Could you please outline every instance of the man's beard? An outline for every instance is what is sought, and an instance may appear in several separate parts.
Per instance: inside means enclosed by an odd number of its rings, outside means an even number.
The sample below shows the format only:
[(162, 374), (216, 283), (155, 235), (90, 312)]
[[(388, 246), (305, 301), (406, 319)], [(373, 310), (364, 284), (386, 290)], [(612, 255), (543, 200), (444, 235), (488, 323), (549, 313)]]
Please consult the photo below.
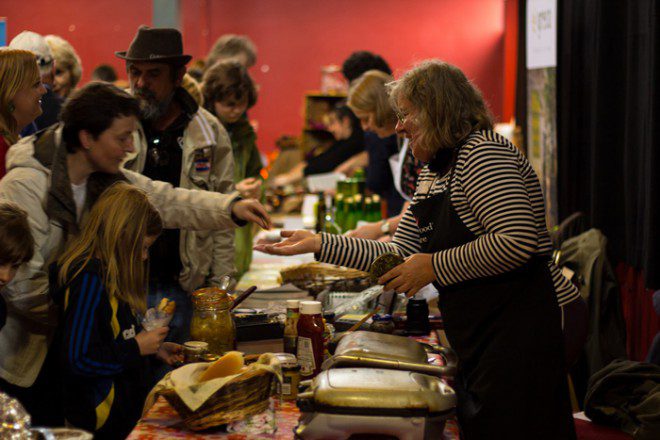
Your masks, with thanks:
[(161, 117), (164, 115), (172, 101), (174, 95), (174, 91), (162, 101), (158, 102), (153, 92), (147, 89), (136, 89), (134, 95), (138, 98), (140, 106), (141, 114), (141, 119), (151, 122), (157, 121)]

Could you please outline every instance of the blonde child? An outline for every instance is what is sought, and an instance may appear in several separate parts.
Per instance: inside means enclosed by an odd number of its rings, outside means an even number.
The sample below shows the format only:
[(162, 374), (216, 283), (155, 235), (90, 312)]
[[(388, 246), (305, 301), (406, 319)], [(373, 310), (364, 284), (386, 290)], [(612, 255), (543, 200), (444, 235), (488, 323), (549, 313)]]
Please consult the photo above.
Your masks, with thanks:
[(145, 192), (122, 181), (108, 188), (93, 207), (80, 235), (73, 240), (58, 261), (52, 276), (53, 296), (61, 311), (60, 324), (55, 347), (59, 351), (64, 387), (64, 413), (68, 423), (95, 433), (95, 439), (114, 438), (125, 438), (138, 420), (151, 381), (148, 355), (152, 355), (170, 365), (181, 360), (181, 346), (164, 341), (169, 328), (164, 327), (149, 331), (141, 330), (137, 315), (144, 313), (146, 306), (146, 286), (148, 249), (161, 232), (162, 226), (160, 215), (150, 203)]

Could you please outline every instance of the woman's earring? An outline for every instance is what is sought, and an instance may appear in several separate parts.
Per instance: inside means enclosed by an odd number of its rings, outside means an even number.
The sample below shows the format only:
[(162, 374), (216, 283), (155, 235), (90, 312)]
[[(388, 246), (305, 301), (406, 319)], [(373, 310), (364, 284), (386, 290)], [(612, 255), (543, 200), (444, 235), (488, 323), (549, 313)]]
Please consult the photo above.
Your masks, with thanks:
[(14, 104), (11, 101), (8, 106), (9, 112), (12, 113), (14, 112), (16, 108)]

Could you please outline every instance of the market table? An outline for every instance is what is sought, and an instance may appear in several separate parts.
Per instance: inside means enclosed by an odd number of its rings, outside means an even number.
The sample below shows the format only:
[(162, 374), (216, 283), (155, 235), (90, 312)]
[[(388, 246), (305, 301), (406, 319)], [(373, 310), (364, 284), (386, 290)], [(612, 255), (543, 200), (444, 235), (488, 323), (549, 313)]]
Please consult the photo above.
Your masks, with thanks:
[[(276, 397), (271, 398), (274, 407), (277, 426), (277, 432), (271, 435), (263, 434), (253, 435), (238, 433), (228, 433), (223, 428), (197, 432), (191, 431), (182, 426), (180, 418), (176, 412), (163, 397), (159, 397), (156, 403), (140, 421), (129, 436), (128, 440), (159, 440), (183, 438), (188, 439), (218, 439), (233, 440), (274, 439), (281, 440), (294, 438), (293, 430), (297, 424), (300, 413), (294, 401), (281, 401)], [(457, 426), (454, 420), (450, 420), (446, 426), (444, 436), (445, 440), (459, 439)], [(428, 337), (419, 337), (415, 339), (422, 343), (437, 344), (438, 338), (433, 331)], [(436, 355), (436, 362), (440, 364), (440, 358)]]

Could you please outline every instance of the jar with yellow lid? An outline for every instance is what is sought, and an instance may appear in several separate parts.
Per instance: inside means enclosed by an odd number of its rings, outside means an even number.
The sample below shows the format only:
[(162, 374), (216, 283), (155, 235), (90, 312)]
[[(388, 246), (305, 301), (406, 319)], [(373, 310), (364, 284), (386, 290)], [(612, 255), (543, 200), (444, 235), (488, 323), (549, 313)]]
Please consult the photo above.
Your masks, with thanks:
[(193, 312), (190, 335), (192, 339), (208, 343), (208, 349), (210, 353), (222, 354), (235, 348), (236, 329), (231, 313), (231, 307), (233, 304), (233, 299), (226, 291), (216, 287), (198, 289), (192, 294)]

